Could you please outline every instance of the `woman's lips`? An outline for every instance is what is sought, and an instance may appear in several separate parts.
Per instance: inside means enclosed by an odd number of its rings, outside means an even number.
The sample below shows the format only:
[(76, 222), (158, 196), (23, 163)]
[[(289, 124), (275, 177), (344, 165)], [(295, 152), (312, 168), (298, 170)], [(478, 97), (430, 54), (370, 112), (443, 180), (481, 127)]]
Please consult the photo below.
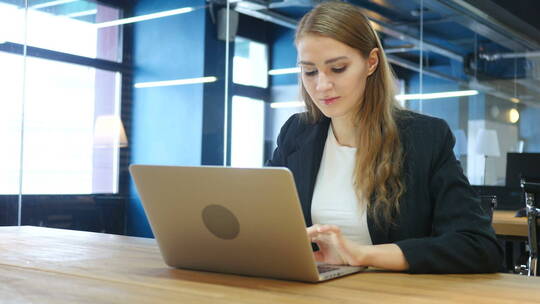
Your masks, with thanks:
[(323, 99), (323, 100), (325, 104), (325, 105), (329, 105), (334, 103), (341, 97), (331, 97), (333, 98), (329, 98)]

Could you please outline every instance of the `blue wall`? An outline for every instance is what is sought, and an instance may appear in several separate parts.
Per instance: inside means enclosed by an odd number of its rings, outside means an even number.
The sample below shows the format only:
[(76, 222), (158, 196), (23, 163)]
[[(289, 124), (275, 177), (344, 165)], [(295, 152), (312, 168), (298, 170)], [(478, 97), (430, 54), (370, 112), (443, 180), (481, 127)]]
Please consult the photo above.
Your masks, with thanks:
[[(183, 165), (201, 165), (201, 153), (203, 106), (203, 84), (176, 86), (133, 89), (132, 128), (130, 143), (131, 147), (131, 164)], [(134, 73), (134, 83), (198, 77), (204, 76), (205, 20), (205, 10), (201, 9), (194, 12), (136, 23), (134, 27), (134, 51), (133, 55)], [(131, 199), (127, 209), (127, 235), (151, 237), (152, 234), (133, 183), (130, 188)], [(141, 0), (135, 4), (134, 15), (141, 15), (188, 6), (198, 6), (206, 4), (204, 0), (162, 1)]]
[[(270, 42), (271, 56), (270, 69), (278, 69), (295, 67), (297, 64), (297, 54), (294, 42), (294, 30), (278, 26), (271, 27), (273, 32), (271, 36), (271, 44)], [(272, 86), (297, 84), (298, 80), (298, 74), (287, 74), (285, 75), (279, 75), (271, 76), (270, 81)]]
[[(144, 164), (179, 165), (221, 164), (223, 152), (223, 105), (224, 43), (216, 40), (216, 30), (205, 9), (201, 9), (190, 13), (137, 23), (134, 27), (134, 82), (155, 81), (208, 76), (218, 76), (218, 82), (201, 85), (191, 85), (137, 89), (133, 89), (132, 127), (130, 140), (131, 163)], [(481, 119), (485, 117), (485, 101), (483, 96), (470, 97), (468, 106), (457, 99), (423, 101), (423, 113), (446, 119), (453, 130), (462, 128), (468, 119)], [(294, 43), (294, 31), (273, 25), (268, 26), (271, 51), (270, 69), (296, 67), (297, 55)], [(127, 235), (152, 237), (152, 235), (136, 192), (132, 184), (130, 190), (131, 199), (127, 209)], [(188, 6), (205, 6), (205, 0), (163, 1), (139, 0), (134, 7), (135, 16)], [(540, 134), (536, 131), (535, 118), (540, 116), (539, 109), (525, 109), (522, 113), (520, 132), (523, 138), (527, 140), (526, 151), (540, 151)], [(458, 85), (452, 82), (424, 76), (424, 92), (458, 90)], [(298, 75), (291, 74), (271, 77), (271, 86), (298, 84)], [(436, 70), (442, 69), (456, 77), (462, 76), (462, 68), (454, 64), (429, 67)], [(418, 76), (413, 73), (403, 76), (407, 81), (410, 94), (418, 90)], [(418, 101), (410, 101), (411, 108), (419, 110)], [(468, 112), (468, 117), (459, 114)], [(231, 54), (235, 48), (231, 44)]]

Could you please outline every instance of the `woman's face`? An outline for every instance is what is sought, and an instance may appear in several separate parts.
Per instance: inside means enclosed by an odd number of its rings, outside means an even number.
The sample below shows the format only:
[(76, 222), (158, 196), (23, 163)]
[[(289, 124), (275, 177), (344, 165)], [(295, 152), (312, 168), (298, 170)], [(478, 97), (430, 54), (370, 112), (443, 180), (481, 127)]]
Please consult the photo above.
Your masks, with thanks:
[(373, 49), (368, 58), (364, 58), (359, 51), (334, 39), (322, 36), (308, 34), (300, 38), (297, 42), (297, 47), (302, 76), (301, 77), (304, 87), (315, 104), (325, 116), (333, 119), (337, 118), (350, 117), (363, 99), (367, 77), (374, 72), (378, 63), (378, 49)]

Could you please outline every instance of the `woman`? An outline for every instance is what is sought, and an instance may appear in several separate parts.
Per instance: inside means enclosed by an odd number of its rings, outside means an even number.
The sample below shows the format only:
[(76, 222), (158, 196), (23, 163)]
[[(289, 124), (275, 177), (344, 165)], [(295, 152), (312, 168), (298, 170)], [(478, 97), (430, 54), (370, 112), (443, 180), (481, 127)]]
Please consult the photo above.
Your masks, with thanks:
[(303, 17), (299, 24), (295, 39), (301, 70), (301, 90), (308, 112), (294, 115), (283, 125), (278, 140), (278, 145), (268, 165), (289, 167), (294, 176), (306, 222), (308, 235), (319, 248), (315, 253), (316, 260), (320, 262), (366, 266), (415, 273), (465, 273), (496, 272), (502, 260), (502, 249), (498, 244), (488, 216), (482, 210), (477, 196), (471, 187), (452, 151), (455, 141), (447, 124), (442, 120), (400, 109), (394, 98), (394, 78), (378, 37), (366, 18), (357, 7), (341, 2), (327, 2), (318, 6)]

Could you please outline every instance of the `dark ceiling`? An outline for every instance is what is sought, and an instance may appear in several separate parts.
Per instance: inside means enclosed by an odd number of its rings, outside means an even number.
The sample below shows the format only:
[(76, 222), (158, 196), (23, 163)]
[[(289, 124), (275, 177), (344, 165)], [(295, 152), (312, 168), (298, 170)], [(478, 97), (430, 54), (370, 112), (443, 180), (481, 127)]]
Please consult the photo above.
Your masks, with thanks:
[(540, 1), (536, 0), (491, 0), (491, 2), (499, 6), (515, 16), (519, 18), (525, 22), (533, 26), (540, 31), (540, 20), (539, 16), (540, 8)]

